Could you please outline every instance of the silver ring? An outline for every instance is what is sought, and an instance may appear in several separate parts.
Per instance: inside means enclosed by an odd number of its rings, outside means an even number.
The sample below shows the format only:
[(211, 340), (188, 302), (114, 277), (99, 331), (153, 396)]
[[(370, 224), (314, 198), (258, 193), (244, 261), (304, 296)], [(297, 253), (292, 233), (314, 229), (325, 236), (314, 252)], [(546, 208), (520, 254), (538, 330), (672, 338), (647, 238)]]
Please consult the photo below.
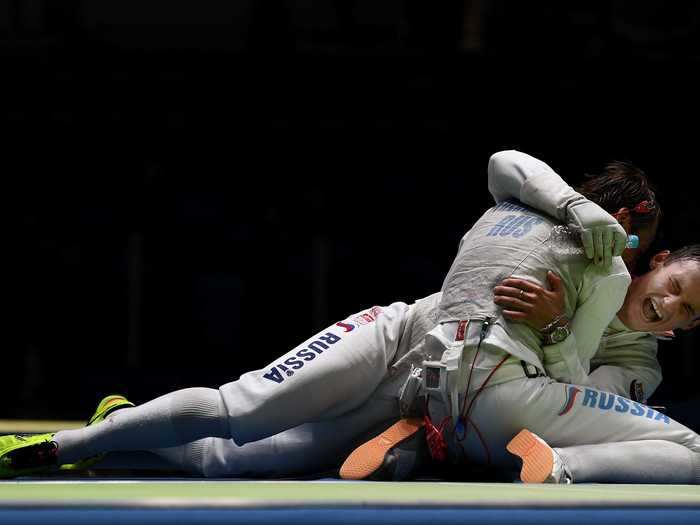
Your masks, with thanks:
[(521, 289), (519, 294), (518, 298), (522, 300), (524, 294), (524, 290)]

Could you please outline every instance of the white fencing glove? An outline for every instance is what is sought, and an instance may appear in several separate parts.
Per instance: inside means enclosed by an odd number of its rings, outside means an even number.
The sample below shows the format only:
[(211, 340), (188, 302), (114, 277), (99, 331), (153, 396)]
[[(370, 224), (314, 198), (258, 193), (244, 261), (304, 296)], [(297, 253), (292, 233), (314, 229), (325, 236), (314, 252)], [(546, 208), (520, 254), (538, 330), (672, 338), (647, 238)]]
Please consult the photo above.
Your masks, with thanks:
[(581, 232), (581, 239), (587, 257), (593, 259), (595, 264), (609, 266), (612, 261), (612, 257), (621, 255), (626, 246), (627, 240), (626, 232), (616, 219), (596, 204), (586, 199), (581, 199), (567, 204), (567, 223)]

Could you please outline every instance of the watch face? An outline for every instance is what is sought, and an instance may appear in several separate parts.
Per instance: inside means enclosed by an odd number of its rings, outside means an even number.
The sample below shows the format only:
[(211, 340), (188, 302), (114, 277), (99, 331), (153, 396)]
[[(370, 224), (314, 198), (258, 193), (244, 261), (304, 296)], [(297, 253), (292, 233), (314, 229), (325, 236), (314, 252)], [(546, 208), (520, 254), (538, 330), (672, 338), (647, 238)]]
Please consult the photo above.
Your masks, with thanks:
[(558, 327), (552, 332), (551, 337), (552, 341), (556, 343), (563, 341), (569, 334), (569, 329), (566, 327)]

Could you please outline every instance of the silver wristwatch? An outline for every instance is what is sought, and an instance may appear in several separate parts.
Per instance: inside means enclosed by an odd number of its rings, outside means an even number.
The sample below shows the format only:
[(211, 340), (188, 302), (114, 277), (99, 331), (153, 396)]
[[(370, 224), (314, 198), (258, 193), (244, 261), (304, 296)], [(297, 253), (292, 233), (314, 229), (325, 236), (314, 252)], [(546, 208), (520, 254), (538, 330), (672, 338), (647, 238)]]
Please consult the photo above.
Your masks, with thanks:
[(550, 345), (562, 342), (570, 335), (570, 331), (569, 327), (568, 322), (562, 326), (556, 326), (553, 330), (548, 333), (544, 334), (543, 345)]

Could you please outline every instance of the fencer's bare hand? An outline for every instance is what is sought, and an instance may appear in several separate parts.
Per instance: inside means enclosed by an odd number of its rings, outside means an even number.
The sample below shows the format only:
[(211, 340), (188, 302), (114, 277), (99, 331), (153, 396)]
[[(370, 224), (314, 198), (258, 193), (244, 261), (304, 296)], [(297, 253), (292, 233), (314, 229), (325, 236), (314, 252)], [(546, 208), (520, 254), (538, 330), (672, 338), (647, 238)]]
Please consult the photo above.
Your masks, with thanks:
[(547, 271), (547, 280), (552, 289), (548, 290), (537, 284), (524, 279), (507, 278), (494, 288), (494, 302), (503, 308), (503, 316), (510, 320), (524, 322), (538, 330), (542, 329), (559, 316), (565, 313), (565, 291), (560, 277), (553, 272)]

